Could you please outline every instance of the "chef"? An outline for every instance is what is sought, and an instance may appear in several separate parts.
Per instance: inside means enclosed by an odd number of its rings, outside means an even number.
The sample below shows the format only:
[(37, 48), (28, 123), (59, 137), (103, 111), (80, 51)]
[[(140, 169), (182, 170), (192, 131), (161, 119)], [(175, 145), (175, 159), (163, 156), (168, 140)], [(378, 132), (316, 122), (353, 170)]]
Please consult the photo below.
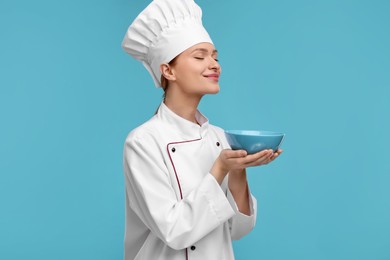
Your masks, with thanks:
[(238, 239), (247, 234), (253, 229), (256, 219), (256, 199), (251, 195), (246, 178), (246, 168), (266, 164), (274, 160), (282, 151), (266, 150), (250, 155), (241, 150), (235, 151), (231, 150), (226, 140), (222, 129), (209, 123), (208, 119), (196, 108), (204, 95), (218, 93), (221, 68), (218, 62), (218, 53), (209, 35), (202, 24), (202, 10), (193, 0), (155, 0), (140, 13), (129, 27), (122, 43), (124, 50), (144, 65), (152, 77), (156, 86), (164, 90), (164, 98), (155, 115), (149, 120), (130, 132), (126, 139), (124, 149), (124, 169), (126, 194), (125, 260), (135, 259), (152, 260), (225, 260), (235, 259), (231, 239)]

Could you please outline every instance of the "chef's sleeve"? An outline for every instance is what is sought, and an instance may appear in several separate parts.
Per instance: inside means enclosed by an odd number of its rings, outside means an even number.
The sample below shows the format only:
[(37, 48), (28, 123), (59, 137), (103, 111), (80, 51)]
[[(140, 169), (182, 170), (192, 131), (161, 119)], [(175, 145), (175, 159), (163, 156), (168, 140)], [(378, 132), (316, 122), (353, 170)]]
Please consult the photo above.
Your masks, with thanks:
[[(199, 186), (182, 199), (178, 199), (170, 181), (167, 168), (164, 162), (161, 152), (151, 138), (136, 137), (132, 136), (126, 139), (124, 150), (124, 167), (126, 186), (126, 192), (130, 206), (136, 213), (148, 228), (167, 245), (176, 250), (187, 248), (198, 241), (217, 227), (227, 221), (236, 214), (217, 181), (211, 174), (206, 174)], [(238, 221), (232, 221), (234, 225)]]
[(231, 237), (233, 240), (237, 240), (249, 233), (254, 227), (256, 222), (257, 210), (257, 202), (255, 197), (249, 192), (249, 196), (250, 216), (246, 215), (240, 212), (232, 194), (228, 188), (226, 196), (229, 202), (234, 210), (236, 214), (229, 220), (229, 224), (231, 233)]

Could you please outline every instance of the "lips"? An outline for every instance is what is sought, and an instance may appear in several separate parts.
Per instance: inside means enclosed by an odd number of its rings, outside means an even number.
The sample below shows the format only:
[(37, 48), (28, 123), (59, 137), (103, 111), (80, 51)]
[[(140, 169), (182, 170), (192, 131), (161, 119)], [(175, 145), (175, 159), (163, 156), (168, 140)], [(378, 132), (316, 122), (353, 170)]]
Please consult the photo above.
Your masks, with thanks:
[(219, 79), (219, 74), (216, 73), (214, 74), (205, 75), (205, 77), (215, 81), (218, 81)]

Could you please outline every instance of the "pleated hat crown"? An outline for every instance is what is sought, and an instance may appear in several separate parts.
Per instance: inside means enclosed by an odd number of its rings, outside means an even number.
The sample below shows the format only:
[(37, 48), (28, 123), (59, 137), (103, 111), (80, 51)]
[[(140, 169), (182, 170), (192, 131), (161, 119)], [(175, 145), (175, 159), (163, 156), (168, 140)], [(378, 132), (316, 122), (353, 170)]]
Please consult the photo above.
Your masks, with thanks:
[(133, 57), (142, 62), (153, 78), (156, 87), (161, 87), (161, 76), (160, 65), (169, 62), (182, 52), (196, 44), (204, 42), (212, 43), (211, 38), (203, 26), (202, 21), (202, 9), (192, 0), (154, 0), (138, 15), (129, 27), (122, 42), (122, 48)]

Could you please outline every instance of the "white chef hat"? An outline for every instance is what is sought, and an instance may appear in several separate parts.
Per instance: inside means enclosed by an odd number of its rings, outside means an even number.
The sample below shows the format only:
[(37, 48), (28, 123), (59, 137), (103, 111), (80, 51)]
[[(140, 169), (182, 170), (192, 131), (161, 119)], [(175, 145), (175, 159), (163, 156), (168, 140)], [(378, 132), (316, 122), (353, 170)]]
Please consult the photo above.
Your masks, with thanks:
[(203, 42), (207, 42), (212, 43), (210, 36), (202, 25), (202, 9), (192, 0), (154, 0), (138, 15), (128, 29), (122, 43), (122, 48), (128, 53), (136, 59), (142, 62), (151, 75), (157, 88), (161, 86), (161, 76), (160, 65), (169, 62), (182, 52), (196, 44)]

